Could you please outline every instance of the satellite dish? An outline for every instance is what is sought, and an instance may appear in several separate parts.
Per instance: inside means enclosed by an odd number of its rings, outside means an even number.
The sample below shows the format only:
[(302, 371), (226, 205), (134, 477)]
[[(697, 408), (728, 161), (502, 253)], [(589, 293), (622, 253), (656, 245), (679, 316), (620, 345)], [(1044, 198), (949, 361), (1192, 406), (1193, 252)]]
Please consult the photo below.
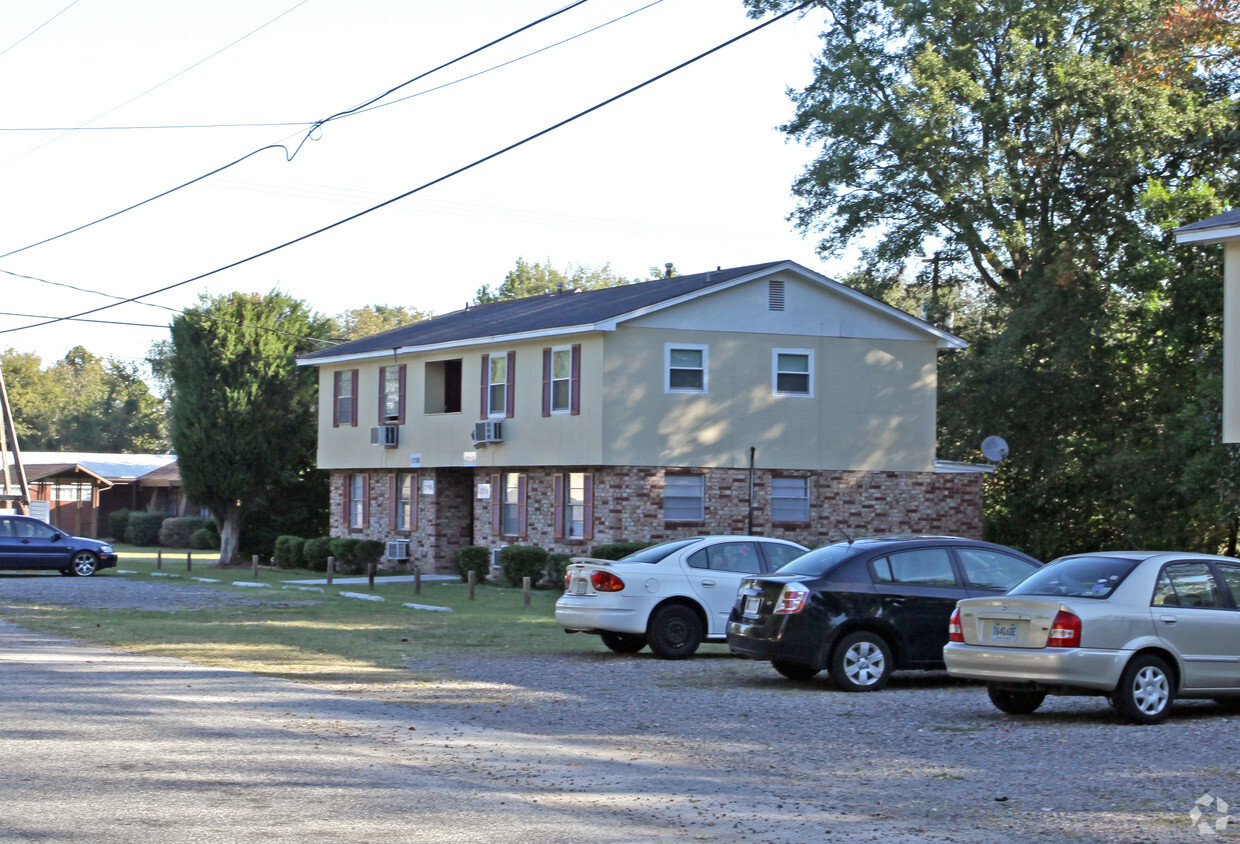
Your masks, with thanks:
[(1009, 452), (1009, 447), (1005, 440), (998, 436), (989, 436), (983, 440), (981, 447), (981, 451), (987, 459), (998, 463), (1008, 456)]

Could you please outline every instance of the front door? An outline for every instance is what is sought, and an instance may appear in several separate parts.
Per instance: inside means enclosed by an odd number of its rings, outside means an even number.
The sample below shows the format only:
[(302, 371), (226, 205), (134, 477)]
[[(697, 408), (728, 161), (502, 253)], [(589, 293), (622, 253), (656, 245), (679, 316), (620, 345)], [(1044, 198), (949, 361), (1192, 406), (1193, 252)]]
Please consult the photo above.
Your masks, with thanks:
[(1202, 560), (1167, 563), (1160, 575), (1150, 607), (1155, 632), (1178, 654), (1183, 665), (1182, 686), (1187, 689), (1228, 688), (1240, 686), (1240, 660), (1236, 645), (1240, 638), (1240, 615), (1223, 600), (1224, 593), (1207, 563)]

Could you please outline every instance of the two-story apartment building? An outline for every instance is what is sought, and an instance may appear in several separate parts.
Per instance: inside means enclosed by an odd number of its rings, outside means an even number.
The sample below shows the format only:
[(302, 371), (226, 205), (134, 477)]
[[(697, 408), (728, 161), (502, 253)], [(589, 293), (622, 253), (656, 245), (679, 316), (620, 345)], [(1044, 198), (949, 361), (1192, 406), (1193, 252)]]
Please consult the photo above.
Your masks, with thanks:
[(715, 533), (758, 533), (818, 544), (845, 536), (900, 532), (981, 534), (981, 474), (949, 470), (935, 461), (937, 353), (964, 341), (792, 262), (782, 261), (583, 292), (564, 292), (473, 307), (303, 356), (300, 363), (318, 367), (320, 388), (318, 466), (331, 473), (332, 535), (408, 541), (410, 559), (429, 571), (446, 569), (448, 554), (462, 545), (536, 544), (554, 551), (583, 554), (591, 544)]

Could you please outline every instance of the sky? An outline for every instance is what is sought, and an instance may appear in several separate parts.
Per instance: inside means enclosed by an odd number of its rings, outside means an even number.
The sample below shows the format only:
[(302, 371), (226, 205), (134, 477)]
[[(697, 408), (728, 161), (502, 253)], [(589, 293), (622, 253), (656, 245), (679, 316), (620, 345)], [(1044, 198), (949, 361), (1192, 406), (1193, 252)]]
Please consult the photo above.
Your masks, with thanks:
[[(222, 270), (452, 173), (671, 68), (755, 26), (737, 0), (591, 0), (379, 100), (383, 106), (328, 122), (306, 139), (307, 124), (360, 105), (407, 81), (566, 6), (570, 0), (57, 0), (23, 0), (0, 12), (0, 312), (62, 318), (174, 285), (170, 290), (88, 316), (153, 327), (55, 321), (0, 314), (0, 348), (38, 354), (47, 366), (77, 344), (99, 355), (139, 363), (176, 313), (206, 295), (281, 290), (332, 316), (365, 305), (402, 305), (442, 314), (460, 308), (485, 284), (498, 285), (518, 259), (600, 267), (636, 279), (671, 261), (682, 274), (789, 258), (835, 278), (850, 269), (845, 259), (824, 260), (787, 218), (795, 207), (790, 186), (814, 154), (777, 130), (794, 112), (786, 91), (808, 84), (825, 14), (787, 17), (660, 81), (520, 147), (320, 235)], [(230, 169), (122, 215), (32, 248), (26, 247), (119, 211), (273, 144)]]

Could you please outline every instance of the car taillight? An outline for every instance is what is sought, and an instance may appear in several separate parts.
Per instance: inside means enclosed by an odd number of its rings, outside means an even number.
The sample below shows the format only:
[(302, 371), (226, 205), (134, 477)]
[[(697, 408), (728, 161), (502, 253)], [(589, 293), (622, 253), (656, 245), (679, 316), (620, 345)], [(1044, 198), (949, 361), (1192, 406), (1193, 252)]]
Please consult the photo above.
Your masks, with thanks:
[(787, 584), (783, 589), (775, 605), (773, 614), (793, 614), (798, 613), (807, 605), (810, 592), (807, 588), (798, 584)]
[(954, 609), (949, 622), (949, 642), (965, 643), (964, 642), (961, 620), (961, 614), (958, 607)]
[(570, 571), (566, 571), (564, 577), (564, 591), (569, 591), (572, 579), (572, 574)]
[(606, 571), (595, 571), (590, 576), (590, 581), (593, 588), (598, 592), (617, 592), (623, 590), (625, 586), (623, 580), (610, 572)]
[(1080, 647), (1082, 627), (1080, 618), (1071, 613), (1061, 610), (1057, 614), (1051, 626), (1047, 643), (1047, 647)]

